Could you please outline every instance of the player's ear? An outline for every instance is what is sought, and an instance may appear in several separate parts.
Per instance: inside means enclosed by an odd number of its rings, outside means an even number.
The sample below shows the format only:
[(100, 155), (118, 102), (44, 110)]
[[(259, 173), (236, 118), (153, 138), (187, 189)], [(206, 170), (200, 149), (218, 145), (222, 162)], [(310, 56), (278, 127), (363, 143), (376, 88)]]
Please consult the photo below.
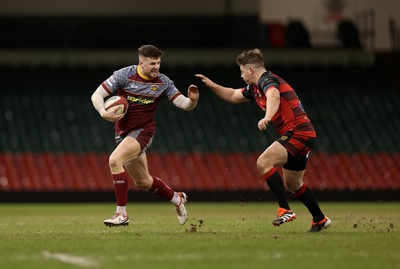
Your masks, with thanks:
[(139, 60), (139, 64), (142, 65), (144, 61), (144, 57), (141, 55), (139, 55), (138, 60)]

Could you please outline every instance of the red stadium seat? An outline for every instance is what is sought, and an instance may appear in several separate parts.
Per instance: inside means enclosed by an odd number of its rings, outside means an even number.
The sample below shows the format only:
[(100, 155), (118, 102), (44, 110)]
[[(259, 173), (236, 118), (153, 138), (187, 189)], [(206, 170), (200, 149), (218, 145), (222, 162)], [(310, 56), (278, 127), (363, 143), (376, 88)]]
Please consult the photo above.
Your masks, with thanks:
[[(113, 187), (108, 166), (108, 153), (51, 153), (0, 153), (0, 190), (9, 191), (112, 191)], [(202, 153), (196, 152), (194, 153), (148, 153), (150, 173), (163, 179), (172, 187), (177, 190), (203, 190), (207, 191), (222, 190), (261, 190), (264, 183), (256, 168), (256, 163), (259, 153), (224, 153), (218, 152)], [(400, 153), (377, 153), (373, 154), (361, 153), (341, 153), (332, 154), (324, 153), (314, 153), (310, 158), (304, 178), (304, 182), (314, 190), (395, 190), (400, 188), (400, 169), (398, 165), (400, 158)], [(131, 181), (129, 189), (136, 189)]]

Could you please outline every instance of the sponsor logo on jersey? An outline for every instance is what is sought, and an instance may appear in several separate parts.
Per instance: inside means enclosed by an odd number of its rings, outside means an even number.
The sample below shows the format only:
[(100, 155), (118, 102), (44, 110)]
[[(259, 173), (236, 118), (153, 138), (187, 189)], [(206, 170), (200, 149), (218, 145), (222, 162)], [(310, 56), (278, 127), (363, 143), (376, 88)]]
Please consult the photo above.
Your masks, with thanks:
[(268, 83), (269, 78), (267, 78), (263, 79), (263, 80), (260, 84), (261, 87), (264, 87), (266, 83)]
[(139, 97), (131, 96), (127, 96), (127, 98), (126, 99), (131, 102), (136, 103), (146, 104), (150, 104), (154, 103), (155, 100), (154, 99), (150, 99)]

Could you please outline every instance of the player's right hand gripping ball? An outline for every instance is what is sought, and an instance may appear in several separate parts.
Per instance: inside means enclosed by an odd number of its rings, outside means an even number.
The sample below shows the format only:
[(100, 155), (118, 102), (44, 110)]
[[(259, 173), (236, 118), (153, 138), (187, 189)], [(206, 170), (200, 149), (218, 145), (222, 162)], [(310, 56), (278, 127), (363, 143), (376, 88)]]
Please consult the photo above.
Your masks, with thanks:
[(114, 111), (115, 115), (122, 115), (126, 113), (128, 109), (128, 102), (126, 98), (122, 96), (118, 95), (114, 96), (113, 96), (106, 100), (104, 104), (106, 110), (108, 110), (115, 107), (119, 107)]

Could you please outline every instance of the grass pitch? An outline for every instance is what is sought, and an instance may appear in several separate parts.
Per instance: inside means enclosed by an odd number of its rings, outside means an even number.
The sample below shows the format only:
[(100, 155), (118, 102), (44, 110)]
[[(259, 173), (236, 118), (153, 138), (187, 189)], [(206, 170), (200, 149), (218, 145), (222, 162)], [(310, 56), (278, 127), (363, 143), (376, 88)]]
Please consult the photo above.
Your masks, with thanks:
[(312, 219), (302, 204), (292, 202), (292, 207), (298, 216), (296, 221), (277, 227), (271, 225), (277, 208), (275, 203), (240, 203), (188, 203), (189, 221), (181, 227), (177, 222), (173, 206), (168, 203), (130, 203), (128, 207), (131, 221), (130, 226), (109, 228), (102, 224), (103, 219), (111, 216), (115, 208), (113, 204), (0, 204), (0, 265), (1, 269), (22, 268), (53, 268), (160, 268), (164, 269), (173, 268), (210, 268), (310, 268), (314, 267), (326, 269), (333, 268), (400, 268), (400, 203), (321, 203), (322, 210), (333, 220), (331, 227), (319, 233), (307, 233)]

